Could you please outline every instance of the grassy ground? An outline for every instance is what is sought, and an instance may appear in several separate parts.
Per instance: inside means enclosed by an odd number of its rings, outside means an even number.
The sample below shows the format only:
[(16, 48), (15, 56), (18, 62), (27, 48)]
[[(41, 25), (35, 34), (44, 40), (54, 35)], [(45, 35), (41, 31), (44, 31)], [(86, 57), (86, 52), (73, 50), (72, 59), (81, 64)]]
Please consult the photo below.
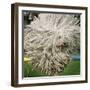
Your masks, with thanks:
[(64, 70), (61, 74), (60, 72), (60, 75), (79, 75), (80, 73), (80, 61), (78, 60), (73, 60), (73, 61), (69, 63), (67, 67), (66, 66)]
[[(61, 74), (60, 72), (60, 75), (79, 75), (80, 73), (80, 60), (74, 60), (68, 64), (67, 67), (66, 66), (64, 70)], [(33, 70), (32, 72), (32, 66), (31, 68), (30, 64), (26, 63), (24, 63), (24, 77), (35, 77), (44, 76), (48, 76), (46, 75), (45, 74), (40, 72), (41, 71)]]
[(41, 73), (41, 72), (36, 70), (32, 70), (32, 66), (31, 68), (30, 64), (26, 63), (24, 63), (24, 77), (34, 77), (45, 76), (45, 74)]

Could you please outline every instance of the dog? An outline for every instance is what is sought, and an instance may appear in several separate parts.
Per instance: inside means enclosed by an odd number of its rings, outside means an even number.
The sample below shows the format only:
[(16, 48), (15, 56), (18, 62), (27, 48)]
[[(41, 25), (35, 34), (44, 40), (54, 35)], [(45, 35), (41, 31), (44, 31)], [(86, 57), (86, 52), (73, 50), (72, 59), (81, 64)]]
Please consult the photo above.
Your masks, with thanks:
[(37, 18), (36, 16), (31, 23), (24, 28), (24, 42), (25, 56), (26, 54), (29, 58), (30, 56), (30, 65), (31, 65), (33, 70), (35, 69), (48, 75), (59, 75), (59, 73), (63, 71), (66, 65), (72, 60), (71, 56), (73, 53), (80, 52), (80, 18), (76, 17), (75, 18), (75, 14), (62, 14), (44, 13), (40, 13)]

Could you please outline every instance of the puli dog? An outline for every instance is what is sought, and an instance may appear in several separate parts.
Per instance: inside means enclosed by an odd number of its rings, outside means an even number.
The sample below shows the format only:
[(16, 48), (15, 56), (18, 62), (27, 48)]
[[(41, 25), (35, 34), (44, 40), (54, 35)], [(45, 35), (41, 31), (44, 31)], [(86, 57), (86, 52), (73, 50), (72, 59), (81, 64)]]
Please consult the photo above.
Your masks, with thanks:
[(72, 60), (71, 55), (76, 52), (79, 52), (80, 48), (80, 18), (74, 16), (76, 15), (72, 14), (61, 14), (45, 13), (41, 13), (37, 16), (39, 17), (34, 17), (32, 22), (24, 28), (24, 42), (25, 56), (26, 54), (29, 58), (30, 56), (30, 65), (32, 65), (33, 69), (32, 67), (33, 71), (35, 69), (40, 71), (48, 75), (59, 75), (59, 73), (63, 71), (65, 66)]

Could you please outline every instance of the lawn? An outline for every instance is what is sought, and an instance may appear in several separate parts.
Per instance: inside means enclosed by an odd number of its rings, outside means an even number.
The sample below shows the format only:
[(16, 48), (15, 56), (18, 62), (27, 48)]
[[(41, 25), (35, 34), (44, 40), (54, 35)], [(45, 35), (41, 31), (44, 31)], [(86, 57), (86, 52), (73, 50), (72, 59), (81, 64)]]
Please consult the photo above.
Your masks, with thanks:
[[(80, 60), (72, 60), (65, 68), (63, 72), (60, 73), (60, 75), (79, 75), (80, 73)], [(33, 70), (32, 69), (32, 68), (29, 63), (25, 63), (24, 61), (24, 77), (34, 77), (45, 76), (49, 76), (45, 74), (40, 72), (41, 71)]]
[(67, 67), (66, 66), (64, 70), (61, 74), (60, 72), (60, 75), (79, 75), (80, 73), (80, 60), (73, 60), (73, 61), (69, 63)]

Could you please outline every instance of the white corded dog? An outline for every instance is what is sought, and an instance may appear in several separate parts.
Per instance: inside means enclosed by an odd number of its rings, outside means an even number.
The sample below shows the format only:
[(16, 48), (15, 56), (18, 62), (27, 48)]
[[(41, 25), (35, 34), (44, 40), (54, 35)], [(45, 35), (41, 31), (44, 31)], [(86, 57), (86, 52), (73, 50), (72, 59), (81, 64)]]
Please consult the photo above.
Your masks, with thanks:
[(33, 21), (32, 21), (30, 25), (26, 26), (26, 28), (24, 30), (24, 48), (26, 52), (24, 53), (30, 57), (30, 65), (32, 65), (33, 69), (40, 70), (42, 72), (47, 74), (48, 75), (57, 75), (64, 70), (65, 65), (66, 65), (70, 62), (71, 58), (70, 55), (73, 53), (77, 52), (80, 48), (80, 23), (79, 25), (80, 20), (78, 18), (74, 17), (74, 14), (54, 14), (46, 13), (48, 14), (40, 13), (37, 19), (36, 16)]

